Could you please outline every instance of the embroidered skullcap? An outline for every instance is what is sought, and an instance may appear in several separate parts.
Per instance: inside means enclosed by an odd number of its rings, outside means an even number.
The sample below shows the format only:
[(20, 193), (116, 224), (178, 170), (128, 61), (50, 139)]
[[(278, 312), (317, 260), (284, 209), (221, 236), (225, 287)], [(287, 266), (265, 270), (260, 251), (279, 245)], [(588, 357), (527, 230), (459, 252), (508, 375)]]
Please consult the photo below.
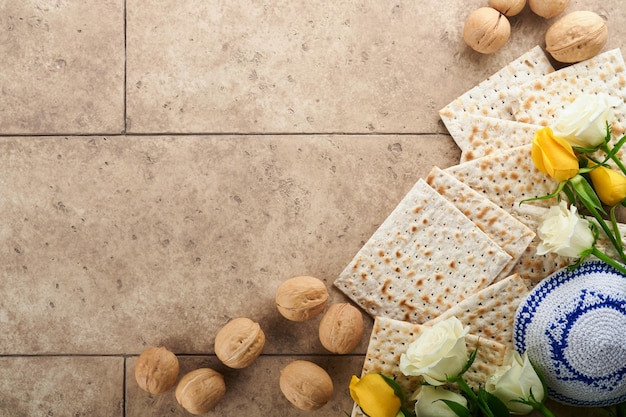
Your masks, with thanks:
[(586, 262), (571, 271), (565, 269), (558, 271), (545, 279), (532, 290), (517, 309), (514, 325), (514, 334), (516, 350), (527, 353), (530, 360), (542, 373), (546, 381), (549, 396), (555, 400), (568, 405), (597, 407), (612, 405), (626, 401), (626, 276), (602, 261), (595, 260)]

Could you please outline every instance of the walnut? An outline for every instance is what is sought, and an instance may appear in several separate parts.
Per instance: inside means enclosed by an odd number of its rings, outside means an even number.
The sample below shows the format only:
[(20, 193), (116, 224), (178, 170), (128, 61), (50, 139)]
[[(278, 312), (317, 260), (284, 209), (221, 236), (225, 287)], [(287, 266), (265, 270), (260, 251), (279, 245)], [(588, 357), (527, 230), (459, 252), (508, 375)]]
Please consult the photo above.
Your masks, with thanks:
[(485, 54), (490, 54), (495, 52), (504, 46), (510, 37), (510, 24), (506, 16), (495, 9), (490, 7), (481, 7), (470, 13), (465, 22), (463, 33), (463, 39), (467, 45), (476, 51)]
[(569, 3), (569, 0), (528, 0), (529, 6), (532, 11), (539, 16), (549, 19), (555, 17), (564, 12), (567, 7)]
[(333, 391), (333, 384), (331, 378), (325, 370), (312, 362), (301, 360), (296, 360), (287, 365), (281, 370), (279, 382), (281, 391), (288, 400), (299, 409), (311, 411), (316, 410), (324, 406), (331, 398)]
[(159, 394), (167, 391), (174, 386), (178, 378), (179, 370), (179, 363), (176, 355), (164, 347), (151, 347), (142, 352), (137, 361), (135, 367), (135, 378), (140, 388), (151, 394)]
[(265, 343), (265, 335), (259, 324), (247, 318), (241, 317), (232, 320), (219, 330), (216, 336), (214, 345), (216, 354), (219, 360), (230, 368), (239, 369), (244, 368), (252, 364), (261, 353)]
[(341, 354), (347, 354), (354, 350), (358, 345), (362, 338), (364, 327), (364, 323), (362, 314), (359, 309), (348, 303), (340, 303), (331, 305), (320, 321), (319, 330), (319, 335), (320, 341), (324, 347), (332, 353)]
[(556, 61), (567, 63), (574, 63), (588, 59), (598, 54), (602, 49), (606, 43), (608, 38), (608, 31), (606, 23), (600, 16), (593, 12), (589, 11), (574, 11), (564, 16), (552, 25), (547, 31), (545, 37), (546, 45), (546, 49)]
[(209, 368), (201, 368), (190, 372), (182, 377), (175, 391), (175, 398), (181, 406), (191, 414), (205, 414), (216, 406), (225, 394), (226, 388), (223, 377), (219, 372)]
[(325, 285), (322, 281), (317, 278), (309, 276), (299, 276), (284, 281), (278, 288), (276, 294), (276, 304), (279, 311), (285, 318), (294, 321), (303, 321), (308, 320), (320, 314), (324, 310), (329, 295)]

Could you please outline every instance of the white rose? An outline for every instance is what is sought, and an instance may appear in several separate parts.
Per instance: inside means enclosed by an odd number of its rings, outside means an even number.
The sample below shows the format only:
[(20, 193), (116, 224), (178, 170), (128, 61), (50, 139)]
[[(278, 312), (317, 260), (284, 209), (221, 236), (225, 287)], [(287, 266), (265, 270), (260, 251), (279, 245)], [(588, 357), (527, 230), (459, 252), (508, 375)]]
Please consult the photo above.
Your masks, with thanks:
[(465, 341), (465, 335), (470, 331), (468, 327), (464, 328), (459, 320), (455, 316), (424, 330), (417, 339), (410, 344), (406, 352), (400, 356), (400, 369), (406, 376), (423, 376), (427, 383), (434, 385), (442, 385), (448, 378), (457, 377), (468, 361), (468, 354)]
[(618, 105), (622, 102), (618, 98), (610, 96), (606, 94), (598, 94), (596, 95), (585, 95), (581, 96), (565, 109), (552, 127), (555, 135), (563, 137), (574, 146), (585, 148), (595, 148), (603, 143), (606, 135), (606, 123), (612, 123), (614, 118), (613, 107)]
[(542, 218), (537, 233), (542, 241), (538, 246), (536, 251), (539, 256), (551, 252), (567, 257), (579, 257), (582, 252), (589, 249), (593, 246), (595, 239), (588, 220), (580, 217), (577, 213), (577, 209), (574, 204), (568, 209), (566, 201), (561, 201), (558, 206), (552, 206)]
[(458, 416), (441, 400), (446, 400), (455, 402), (467, 408), (467, 399), (458, 393), (441, 388), (426, 385), (421, 387), (420, 391), (416, 398), (415, 411), (416, 415), (420, 417), (454, 417)]
[(489, 392), (501, 400), (507, 407), (512, 414), (529, 414), (534, 409), (529, 405), (512, 400), (527, 400), (531, 399), (531, 390), (535, 401), (539, 403), (543, 402), (545, 395), (543, 384), (532, 366), (525, 352), (521, 357), (517, 352), (513, 351), (513, 354), (508, 357), (504, 365), (498, 368), (494, 374), (487, 379), (485, 386), (485, 390)]

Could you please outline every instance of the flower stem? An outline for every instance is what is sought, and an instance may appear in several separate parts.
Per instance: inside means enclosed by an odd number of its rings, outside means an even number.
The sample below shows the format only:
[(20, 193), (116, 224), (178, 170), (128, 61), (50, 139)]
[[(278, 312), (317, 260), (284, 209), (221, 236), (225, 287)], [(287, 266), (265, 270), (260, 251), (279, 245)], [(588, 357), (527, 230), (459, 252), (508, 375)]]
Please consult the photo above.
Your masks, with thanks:
[(596, 220), (607, 236), (616, 250), (621, 259), (622, 260), (626, 260), (626, 257), (623, 250), (622, 245), (618, 242), (616, 237), (613, 232), (606, 223), (604, 219), (598, 212), (595, 207), (587, 204), (582, 200), (585, 206), (593, 216)]
[[(616, 154), (617, 151), (623, 142), (620, 139), (620, 143), (619, 147), (613, 149), (609, 149), (608, 145), (604, 145), (600, 147), (620, 169), (625, 176), (626, 174), (626, 168), (622, 162)], [(623, 137), (622, 140), (624, 139)]]
[(494, 417), (492, 411), (487, 407), (483, 403), (478, 397), (474, 391), (473, 391), (462, 377), (458, 377), (455, 381), (461, 389), (468, 397), (470, 403), (478, 406), (483, 414), (487, 417)]
[(554, 413), (550, 410), (542, 403), (538, 403), (537, 407), (536, 405), (536, 410), (537, 410), (545, 417), (556, 417)]
[(611, 258), (595, 247), (593, 247), (592, 254), (598, 258), (599, 259), (607, 263), (612, 266), (618, 270), (623, 274), (626, 275), (626, 267), (622, 264), (618, 262)]

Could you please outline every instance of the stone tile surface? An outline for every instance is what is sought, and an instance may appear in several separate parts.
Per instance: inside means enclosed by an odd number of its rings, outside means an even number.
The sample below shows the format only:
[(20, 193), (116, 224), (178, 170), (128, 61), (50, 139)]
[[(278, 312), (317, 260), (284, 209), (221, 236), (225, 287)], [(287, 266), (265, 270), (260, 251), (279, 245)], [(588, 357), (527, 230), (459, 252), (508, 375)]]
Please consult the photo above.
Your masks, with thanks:
[[(0, 15), (0, 209), (0, 416), (188, 416), (176, 403), (172, 392), (153, 397), (139, 390), (132, 377), (137, 354), (150, 345), (165, 345), (180, 355), (182, 373), (206, 365), (224, 372), (229, 393), (211, 415), (342, 415), (352, 407), (347, 388), (351, 374), (359, 374), (372, 323), (367, 319), (364, 339), (352, 356), (329, 356), (316, 338), (319, 317), (304, 323), (287, 322), (272, 305), (276, 287), (286, 278), (307, 273), (324, 279), (333, 302), (346, 300), (331, 283), (411, 186), (435, 165), (442, 167), (458, 163), (459, 152), (438, 120), (437, 110), (537, 44), (544, 46), (544, 32), (552, 22), (534, 16), (528, 9), (513, 19), (510, 42), (496, 54), (486, 56), (470, 51), (460, 39), (466, 14), (487, 2), (479, 0), (424, 1), (277, 2), (173, 0), (145, 1), (137, 0), (5, 0)], [(280, 369), (294, 359), (308, 358), (327, 369), (336, 383), (332, 402), (317, 413), (298, 411), (283, 398), (277, 385)], [(212, 355), (214, 336), (222, 325), (237, 315), (257, 319), (268, 336), (264, 353), (251, 368), (228, 370)], [(626, 10), (620, 0), (571, 0), (567, 11), (591, 9), (607, 19), (610, 34), (606, 49), (624, 46)], [(560, 417), (582, 415), (580, 409), (553, 405)], [(584, 410), (584, 415), (603, 416), (602, 410)]]
[(302, 1), (261, 3), (248, 1), (228, 2), (204, 2), (196, 0), (170, 0), (146, 3), (140, 0), (128, 0), (128, 70), (128, 132), (391, 132), (428, 133), (443, 131), (436, 112), (455, 97), (541, 41), (545, 21), (528, 12), (517, 18), (515, 24), (524, 35), (517, 33), (499, 54), (482, 56), (463, 46), (462, 23), (469, 12), (485, 2), (477, 0), (453, 0), (442, 7), (441, 2), (389, 1), (310, 2)]
[(0, 357), (0, 417), (66, 416), (77, 417), (95, 416), (122, 417), (124, 412), (124, 357), (97, 357), (74, 356), (70, 357)]
[[(186, 373), (199, 368), (211, 368), (223, 374), (227, 393), (214, 409), (205, 415), (210, 416), (236, 416), (240, 415), (259, 416), (285, 416), (302, 417), (315, 415), (336, 416), (345, 415), (344, 411), (350, 413), (353, 405), (348, 393), (348, 387), (351, 376), (362, 367), (363, 358), (358, 356), (268, 356), (262, 355), (248, 368), (237, 370), (227, 368), (214, 356), (179, 357), (180, 367), (179, 379)], [(333, 381), (334, 391), (330, 401), (316, 412), (299, 410), (284, 397), (279, 388), (280, 370), (294, 360), (308, 360), (325, 369)], [(163, 394), (151, 395), (141, 390), (135, 381), (134, 372), (136, 357), (127, 358), (126, 389), (126, 417), (161, 416), (181, 417), (190, 415), (177, 402), (174, 395), (175, 387)]]
[(427, 135), (423, 136), (119, 137), (0, 138), (0, 176), (4, 196), (0, 203), (4, 219), (0, 227), (1, 250), (0, 315), (4, 336), (0, 340), (0, 353), (40, 354), (55, 353), (123, 354), (141, 352), (146, 345), (163, 344), (180, 353), (212, 353), (215, 332), (232, 317), (250, 316), (268, 331), (267, 353), (324, 353), (319, 342), (307, 336), (316, 330), (317, 322), (291, 323), (278, 314), (274, 304), (275, 290), (282, 281), (296, 275), (314, 275), (325, 281), (335, 301), (346, 300), (331, 286), (335, 278), (416, 180), (426, 175), (434, 165), (447, 166), (458, 162), (458, 153), (447, 136)]
[(0, 134), (20, 134), (119, 133), (124, 130), (124, 18), (123, 0), (90, 0), (80, 1), (58, 0), (4, 0), (0, 20), (0, 81)]

